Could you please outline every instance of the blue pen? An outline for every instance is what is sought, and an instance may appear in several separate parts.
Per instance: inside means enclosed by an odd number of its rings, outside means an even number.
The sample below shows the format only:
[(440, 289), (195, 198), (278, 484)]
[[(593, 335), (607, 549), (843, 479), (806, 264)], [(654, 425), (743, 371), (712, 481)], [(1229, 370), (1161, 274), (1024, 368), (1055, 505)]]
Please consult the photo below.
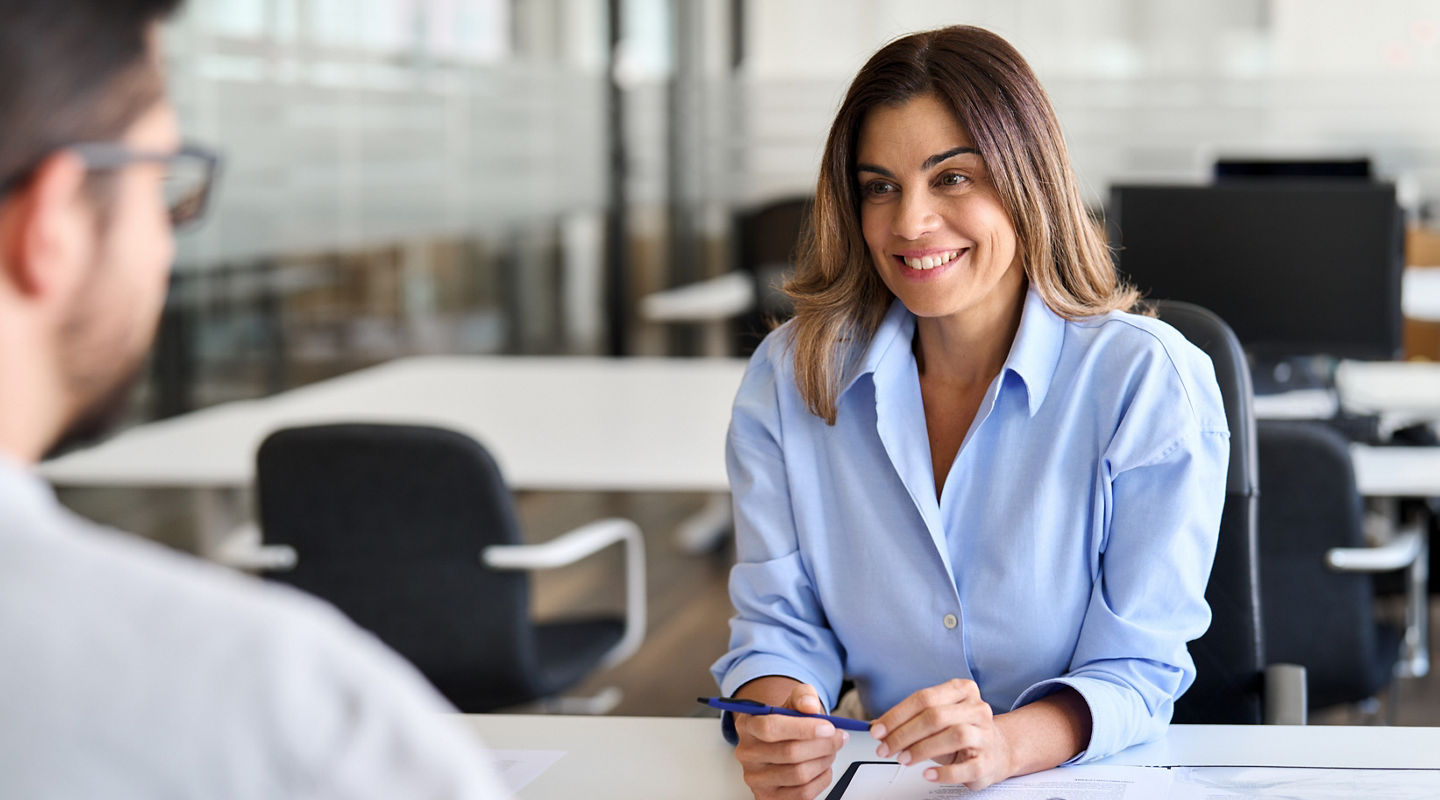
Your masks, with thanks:
[(869, 731), (870, 723), (859, 720), (823, 714), (806, 713), (787, 708), (768, 705), (753, 700), (729, 697), (698, 697), (697, 702), (721, 710), (752, 715), (764, 715), (775, 714), (796, 717), (820, 719), (831, 722), (834, 726), (841, 729), (864, 732)]

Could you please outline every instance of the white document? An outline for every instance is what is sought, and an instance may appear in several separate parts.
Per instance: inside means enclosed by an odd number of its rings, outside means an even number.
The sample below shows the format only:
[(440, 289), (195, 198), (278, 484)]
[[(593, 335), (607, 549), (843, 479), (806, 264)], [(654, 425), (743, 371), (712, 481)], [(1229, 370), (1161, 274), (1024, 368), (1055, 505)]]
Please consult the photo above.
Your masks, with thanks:
[(563, 750), (547, 750), (495, 749), (489, 751), (492, 757), (492, 761), (508, 789), (514, 793), (532, 781), (567, 753)]
[(842, 795), (832, 794), (827, 800), (934, 800), (938, 798), (964, 798), (974, 800), (1154, 800), (1167, 796), (1172, 780), (1171, 770), (1145, 767), (1083, 766), (1064, 767), (1010, 779), (977, 792), (960, 785), (935, 784), (923, 778), (924, 770), (934, 765), (927, 763), (906, 767), (891, 763), (861, 763)]
[(1440, 770), (1229, 767), (1175, 768), (1175, 780), (1170, 795), (1171, 800), (1289, 800), (1296, 798), (1307, 800), (1412, 800), (1433, 800), (1440, 795)]

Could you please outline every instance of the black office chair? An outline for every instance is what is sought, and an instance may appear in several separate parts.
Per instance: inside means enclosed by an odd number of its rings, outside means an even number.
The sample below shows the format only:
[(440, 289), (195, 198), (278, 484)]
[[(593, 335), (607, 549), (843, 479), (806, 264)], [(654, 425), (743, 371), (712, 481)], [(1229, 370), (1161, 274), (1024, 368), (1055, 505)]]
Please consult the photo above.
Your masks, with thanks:
[(736, 268), (753, 276), (756, 301), (755, 309), (735, 320), (737, 354), (749, 356), (769, 332), (774, 321), (782, 321), (793, 314), (793, 303), (781, 290), (780, 285), (794, 271), (797, 248), (801, 231), (808, 222), (813, 202), (811, 195), (778, 198), (736, 214)]
[(1409, 569), (1420, 551), (1420, 533), (1404, 532), (1385, 547), (1368, 547), (1365, 541), (1363, 500), (1357, 489), (1348, 440), (1322, 422), (1265, 421), (1258, 428), (1261, 501), (1259, 512), (1262, 592), (1268, 656), (1305, 666), (1311, 710), (1344, 704), (1375, 705), (1374, 698), (1392, 684), (1402, 639), (1402, 626), (1378, 621), (1373, 607), (1374, 587), (1371, 572)]
[[(539, 545), (523, 545), (509, 492), (491, 455), (473, 439), (450, 430), (408, 425), (340, 424), (284, 429), (268, 436), (258, 453), (258, 512), (269, 562), (292, 565), (266, 575), (327, 600), (410, 661), (462, 712), (480, 712), (551, 699), (595, 670), (617, 663), (636, 651), (644, 633), (644, 569), (640, 531), (627, 519), (600, 520)], [(564, 566), (617, 541), (625, 543), (627, 566), (627, 615), (594, 616), (543, 623), (531, 621), (528, 570)], [(558, 702), (557, 710), (602, 712), (619, 700), (613, 688), (588, 701)]]
[(1196, 305), (1174, 301), (1158, 301), (1153, 304), (1159, 318), (1172, 326), (1211, 358), (1220, 389), (1230, 432), (1230, 455), (1225, 498), (1214, 564), (1205, 595), (1212, 612), (1212, 622), (1207, 632), (1188, 646), (1198, 672), (1194, 684), (1176, 703), (1172, 720), (1178, 723), (1223, 724), (1257, 724), (1263, 722), (1303, 722), (1303, 684), (1293, 668), (1278, 667), (1267, 672), (1258, 574), (1257, 525), (1258, 470), (1253, 398), (1247, 361), (1234, 333), (1216, 314)]

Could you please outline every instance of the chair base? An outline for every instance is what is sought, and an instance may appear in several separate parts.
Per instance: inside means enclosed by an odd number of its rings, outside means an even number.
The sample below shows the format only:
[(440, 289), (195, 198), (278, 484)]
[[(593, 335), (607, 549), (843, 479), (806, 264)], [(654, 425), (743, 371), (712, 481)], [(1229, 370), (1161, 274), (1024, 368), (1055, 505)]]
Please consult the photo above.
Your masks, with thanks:
[(675, 540), (682, 551), (693, 556), (717, 551), (727, 542), (729, 533), (734, 524), (730, 493), (714, 493), (703, 507), (680, 522), (675, 529)]
[(617, 707), (623, 698), (623, 691), (617, 686), (607, 686), (590, 696), (562, 696), (552, 697), (504, 710), (504, 712), (562, 715), (582, 715), (591, 716), (608, 714)]

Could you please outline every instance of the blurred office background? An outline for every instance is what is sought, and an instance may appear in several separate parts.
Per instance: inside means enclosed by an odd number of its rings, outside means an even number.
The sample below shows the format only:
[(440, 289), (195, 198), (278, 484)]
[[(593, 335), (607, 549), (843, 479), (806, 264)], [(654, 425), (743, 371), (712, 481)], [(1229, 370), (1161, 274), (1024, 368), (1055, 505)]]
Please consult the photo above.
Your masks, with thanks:
[[(700, 330), (648, 321), (638, 311), (645, 295), (729, 272), (737, 261), (736, 217), (769, 202), (811, 193), (827, 126), (851, 76), (878, 45), (905, 32), (955, 23), (984, 25), (1009, 38), (1032, 63), (1058, 109), (1087, 198), (1100, 214), (1111, 185), (1138, 182), (1204, 182), (1218, 157), (1306, 159), (1369, 158), (1376, 177), (1395, 182), (1408, 224), (1421, 244), (1440, 204), (1440, 2), (1419, 0), (1358, 4), (1350, 0), (768, 0), (192, 0), (166, 36), (173, 92), (187, 136), (222, 149), (227, 159), (209, 220), (181, 240), (172, 293), (136, 420), (165, 416), (227, 400), (260, 396), (411, 353), (697, 355), (704, 347)], [(676, 698), (710, 689), (704, 666), (725, 647), (724, 560), (684, 557), (665, 536), (653, 536), (652, 606), (658, 631), (631, 669), (683, 675)], [(536, 537), (615, 508), (662, 532), (705, 498), (671, 495), (587, 496), (540, 494), (521, 498)], [(65, 496), (88, 513), (185, 547), (186, 501), (179, 493), (88, 491)], [(638, 689), (622, 711), (681, 715), (689, 706), (646, 701)], [(1433, 702), (1399, 721), (1440, 724), (1437, 689), (1410, 688)], [(1406, 342), (1414, 355), (1438, 357), (1435, 332), (1420, 325)]]
[(182, 241), (153, 409), (162, 414), (275, 389), (405, 353), (676, 353), (697, 346), (687, 331), (643, 323), (636, 306), (642, 295), (730, 270), (736, 212), (811, 191), (824, 134), (849, 77), (880, 43), (908, 31), (962, 21), (991, 27), (1011, 39), (1032, 62), (1057, 105), (1083, 185), (1097, 208), (1114, 182), (1207, 179), (1216, 157), (1369, 157), (1378, 175), (1396, 181), (1413, 223), (1425, 222), (1440, 193), (1440, 4), (1410, 0), (1360, 7), (1347, 1), (1235, 0), (1198, 4), (1176, 0), (1016, 1), (818, 0), (194, 0), (167, 36), (175, 97), (188, 135), (222, 148), (228, 159), (210, 222)]

